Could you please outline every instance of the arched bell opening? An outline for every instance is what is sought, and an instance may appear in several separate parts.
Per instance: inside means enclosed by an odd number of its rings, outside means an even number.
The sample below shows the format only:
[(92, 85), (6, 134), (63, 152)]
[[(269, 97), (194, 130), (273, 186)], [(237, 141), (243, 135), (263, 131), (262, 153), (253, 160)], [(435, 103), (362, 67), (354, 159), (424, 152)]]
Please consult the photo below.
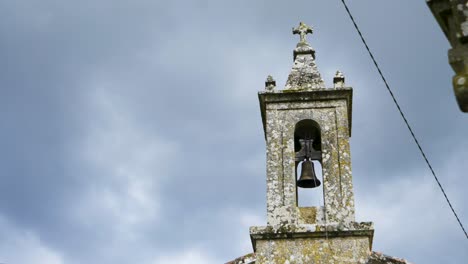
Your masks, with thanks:
[(310, 119), (298, 121), (295, 127), (294, 136), (295, 160), (296, 185), (297, 203), (299, 207), (306, 207), (323, 205), (323, 189), (322, 184), (323, 180), (322, 175), (322, 155), (321, 132), (318, 123)]

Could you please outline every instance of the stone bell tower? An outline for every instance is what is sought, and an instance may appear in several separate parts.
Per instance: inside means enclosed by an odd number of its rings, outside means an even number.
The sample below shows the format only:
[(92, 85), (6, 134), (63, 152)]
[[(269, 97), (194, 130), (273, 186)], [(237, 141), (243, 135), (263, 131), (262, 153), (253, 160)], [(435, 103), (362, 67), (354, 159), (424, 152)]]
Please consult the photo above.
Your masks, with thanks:
[[(270, 75), (267, 79), (265, 91), (258, 92), (267, 150), (267, 226), (250, 228), (250, 234), (256, 257), (256, 264), (275, 263), (366, 263), (371, 249), (374, 230), (371, 222), (355, 223), (355, 213), (349, 141), (351, 135), (352, 113), (352, 88), (346, 86), (344, 76), (339, 72), (335, 75), (333, 88), (326, 88), (315, 63), (315, 51), (306, 40), (306, 34), (312, 33), (312, 29), (301, 22), (298, 28), (293, 29), (293, 34), (299, 34), (300, 40), (293, 52), (294, 63), (285, 86), (284, 90), (277, 90), (275, 81)], [(313, 207), (298, 207), (298, 188), (312, 188), (323, 184), (323, 206)], [(312, 161), (321, 163), (323, 180), (321, 182), (315, 175)], [(298, 175), (298, 167), (302, 166), (302, 174)], [(312, 191), (321, 191), (317, 188)]]
[[(229, 262), (227, 264), (347, 264), (355, 263), (378, 264), (408, 264), (405, 260), (384, 255), (380, 253), (371, 251), (374, 232), (372, 222), (355, 222), (355, 214), (349, 141), (351, 135), (352, 113), (352, 88), (345, 85), (345, 79), (342, 73), (338, 71), (333, 80), (333, 87), (327, 89), (315, 63), (315, 51), (306, 40), (306, 35), (313, 32), (311, 28), (301, 22), (298, 28), (293, 29), (293, 34), (300, 34), (300, 40), (293, 52), (294, 63), (284, 89), (277, 91), (275, 80), (269, 75), (265, 83), (265, 91), (258, 93), (267, 148), (267, 225), (250, 227), (250, 235), (254, 252)], [(319, 186), (323, 186), (323, 205), (314, 207), (302, 207), (298, 205), (298, 188), (307, 188), (311, 191), (321, 192)], [(315, 175), (321, 169), (322, 180)], [(314, 167), (314, 163), (322, 165)], [(298, 167), (303, 170), (298, 173)]]

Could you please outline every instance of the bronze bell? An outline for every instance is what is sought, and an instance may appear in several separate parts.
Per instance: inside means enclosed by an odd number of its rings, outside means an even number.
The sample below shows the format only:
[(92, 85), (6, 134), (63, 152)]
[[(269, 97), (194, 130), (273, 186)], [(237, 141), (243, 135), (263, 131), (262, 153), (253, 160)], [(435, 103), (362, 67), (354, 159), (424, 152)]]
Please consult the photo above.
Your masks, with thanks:
[(316, 176), (313, 162), (309, 160), (307, 160), (302, 163), (302, 169), (300, 178), (297, 181), (297, 186), (304, 188), (313, 188), (317, 187), (321, 185), (321, 183), (317, 177)]

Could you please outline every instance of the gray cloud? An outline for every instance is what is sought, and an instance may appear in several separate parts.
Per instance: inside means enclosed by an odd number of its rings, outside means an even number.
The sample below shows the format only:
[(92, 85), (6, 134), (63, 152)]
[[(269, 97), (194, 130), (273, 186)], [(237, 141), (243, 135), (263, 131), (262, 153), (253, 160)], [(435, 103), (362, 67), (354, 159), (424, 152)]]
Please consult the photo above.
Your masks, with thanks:
[[(284, 84), (292, 63), (292, 50), (297, 40), (289, 31), (301, 20), (316, 27), (310, 41), (317, 51), (317, 62), (328, 86), (336, 69), (341, 69), (354, 89), (353, 136), (352, 141), (353, 171), (358, 213), (362, 221), (373, 220), (376, 224), (375, 248), (420, 263), (459, 263), (466, 258), (464, 239), (428, 172), (356, 34), (338, 1), (251, 2), (183, 1), (160, 2), (136, 1), (83, 1), (79, 3), (46, 1), (11, 1), (0, 3), (0, 70), (0, 75), (1, 159), (0, 212), (3, 234), (33, 256), (41, 252), (61, 263), (162, 263), (174, 257), (182, 264), (187, 259), (197, 259), (201, 263), (214, 263), (235, 258), (249, 250), (248, 225), (262, 224), (265, 218), (265, 147), (256, 92), (262, 89), (266, 74), (273, 74), (280, 87)], [(458, 112), (450, 87), (451, 71), (446, 61), (447, 42), (423, 3), (361, 1), (350, 5), (399, 100), (463, 219), (467, 219), (466, 194), (461, 191), (466, 185), (464, 161), (457, 158), (466, 154), (466, 116)], [(20, 263), (25, 261), (5, 244), (0, 244), (0, 262)], [(442, 256), (427, 255), (428, 250), (448, 252)], [(31, 235), (26, 238), (21, 233), (28, 231)]]

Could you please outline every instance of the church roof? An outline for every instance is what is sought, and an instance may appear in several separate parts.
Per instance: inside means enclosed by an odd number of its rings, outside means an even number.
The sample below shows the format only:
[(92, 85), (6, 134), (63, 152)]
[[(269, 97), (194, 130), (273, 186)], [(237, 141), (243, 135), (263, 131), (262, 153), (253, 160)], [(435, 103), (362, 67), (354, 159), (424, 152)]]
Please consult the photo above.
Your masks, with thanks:
[[(403, 259), (393, 257), (385, 255), (379, 252), (371, 252), (371, 253), (368, 260), (366, 264), (411, 264), (411, 263)], [(251, 253), (244, 256), (238, 258), (232, 261), (225, 263), (228, 264), (255, 264), (256, 260), (255, 253)]]
[(256, 253), (251, 253), (244, 256), (238, 258), (232, 261), (227, 262), (226, 264), (255, 264), (256, 259), (255, 254)]
[(389, 256), (383, 254), (379, 252), (372, 252), (368, 260), (367, 264), (410, 264), (410, 262), (406, 261), (406, 260)]

